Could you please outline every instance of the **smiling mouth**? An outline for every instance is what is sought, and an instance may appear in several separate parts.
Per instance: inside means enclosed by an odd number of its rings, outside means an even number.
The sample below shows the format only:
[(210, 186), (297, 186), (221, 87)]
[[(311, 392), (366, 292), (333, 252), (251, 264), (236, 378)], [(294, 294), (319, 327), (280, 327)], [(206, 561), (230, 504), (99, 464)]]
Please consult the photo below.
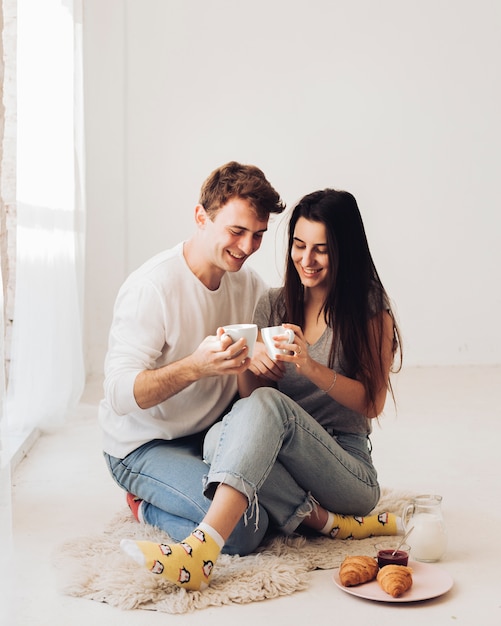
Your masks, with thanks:
[(313, 276), (321, 272), (321, 269), (309, 269), (302, 267), (302, 272), (307, 276)]
[(245, 256), (244, 254), (238, 255), (228, 250), (228, 254), (233, 258), (237, 260), (242, 260), (246, 258), (246, 254)]

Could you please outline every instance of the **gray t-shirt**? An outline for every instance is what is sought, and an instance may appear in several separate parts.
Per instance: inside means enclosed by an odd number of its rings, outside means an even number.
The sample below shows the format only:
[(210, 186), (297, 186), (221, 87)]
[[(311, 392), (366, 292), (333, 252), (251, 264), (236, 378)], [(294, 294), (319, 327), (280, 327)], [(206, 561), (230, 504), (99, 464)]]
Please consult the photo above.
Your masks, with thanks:
[[(278, 389), (295, 401), (324, 427), (330, 431), (361, 434), (371, 434), (371, 420), (359, 413), (345, 407), (337, 402), (308, 379), (300, 374), (295, 366), (287, 363), (285, 376), (278, 382)], [(276, 304), (281, 292), (281, 288), (272, 288), (267, 291), (258, 302), (254, 315), (254, 322), (261, 328), (278, 325), (288, 321), (280, 319)], [(315, 361), (327, 366), (333, 337), (332, 329), (329, 326), (315, 344), (308, 346), (308, 353)], [(340, 355), (336, 353), (334, 367), (338, 373), (345, 375), (340, 363)]]

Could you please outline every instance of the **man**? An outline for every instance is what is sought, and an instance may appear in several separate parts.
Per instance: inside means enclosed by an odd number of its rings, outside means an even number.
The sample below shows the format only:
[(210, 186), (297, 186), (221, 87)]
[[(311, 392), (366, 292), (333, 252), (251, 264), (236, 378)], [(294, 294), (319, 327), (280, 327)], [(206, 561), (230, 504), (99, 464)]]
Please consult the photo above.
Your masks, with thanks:
[[(180, 541), (190, 533), (204, 517), (211, 502), (202, 495), (202, 480), (208, 469), (200, 455), (206, 430), (227, 411), (237, 392), (236, 376), (250, 366), (244, 339), (234, 342), (223, 336), (222, 325), (251, 322), (256, 303), (266, 286), (254, 271), (243, 266), (248, 257), (259, 249), (271, 213), (281, 213), (285, 207), (278, 194), (257, 167), (231, 162), (215, 170), (203, 184), (195, 213), (196, 231), (190, 239), (152, 258), (129, 276), (121, 288), (116, 301), (105, 365), (104, 397), (99, 408), (99, 418), (104, 436), (104, 455), (113, 478), (127, 493), (127, 501), (137, 519), (165, 530), (173, 539)], [(240, 521), (225, 547), (227, 553), (248, 554), (260, 544), (267, 527), (265, 511), (261, 511), (259, 530)]]

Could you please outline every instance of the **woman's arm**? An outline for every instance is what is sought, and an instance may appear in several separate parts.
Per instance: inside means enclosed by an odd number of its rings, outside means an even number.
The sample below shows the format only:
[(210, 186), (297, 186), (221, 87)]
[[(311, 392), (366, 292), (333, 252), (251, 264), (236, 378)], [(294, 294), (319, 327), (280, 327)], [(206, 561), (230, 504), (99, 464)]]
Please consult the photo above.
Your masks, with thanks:
[[(296, 355), (277, 355), (277, 360), (290, 362), (295, 364), (303, 375), (331, 397), (341, 404), (370, 418), (375, 418), (383, 411), (387, 393), (390, 369), (394, 358), (393, 347), (393, 320), (387, 312), (382, 312), (383, 319), (376, 317), (370, 321), (371, 350), (375, 358), (381, 360), (381, 374), (374, 404), (371, 406), (366, 390), (362, 382), (335, 372), (330, 368), (317, 362), (309, 356), (306, 343), (301, 330), (297, 325), (284, 324), (285, 327), (293, 328), (295, 335), (295, 341)], [(382, 334), (381, 341), (377, 341), (381, 331), (381, 320), (382, 322)]]

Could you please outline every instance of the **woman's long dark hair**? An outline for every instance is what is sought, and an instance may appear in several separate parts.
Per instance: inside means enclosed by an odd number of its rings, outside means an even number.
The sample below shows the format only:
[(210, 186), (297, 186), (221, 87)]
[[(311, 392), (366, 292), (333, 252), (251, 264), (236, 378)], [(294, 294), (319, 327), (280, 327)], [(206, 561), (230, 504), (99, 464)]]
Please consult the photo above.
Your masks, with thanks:
[[(326, 322), (333, 330), (333, 343), (330, 351), (329, 366), (334, 368), (334, 357), (338, 347), (342, 356), (341, 366), (348, 377), (359, 380), (365, 387), (370, 407), (374, 406), (376, 396), (385, 377), (381, 356), (381, 345), (383, 337), (383, 311), (388, 311), (393, 321), (393, 354), (400, 352), (400, 362), (395, 372), (401, 368), (402, 350), (400, 333), (392, 311), (389, 299), (379, 277), (370, 252), (364, 226), (356, 200), (350, 192), (327, 189), (311, 193), (302, 198), (293, 211), (288, 226), (288, 250), (283, 291), (285, 308), (283, 322), (291, 322), (304, 327), (304, 289), (291, 256), (295, 227), (299, 217), (325, 224), (329, 262), (328, 279), (331, 286), (324, 303), (323, 314)], [(374, 331), (374, 324), (370, 324), (371, 319), (376, 322)], [(387, 383), (391, 393), (391, 383)]]

